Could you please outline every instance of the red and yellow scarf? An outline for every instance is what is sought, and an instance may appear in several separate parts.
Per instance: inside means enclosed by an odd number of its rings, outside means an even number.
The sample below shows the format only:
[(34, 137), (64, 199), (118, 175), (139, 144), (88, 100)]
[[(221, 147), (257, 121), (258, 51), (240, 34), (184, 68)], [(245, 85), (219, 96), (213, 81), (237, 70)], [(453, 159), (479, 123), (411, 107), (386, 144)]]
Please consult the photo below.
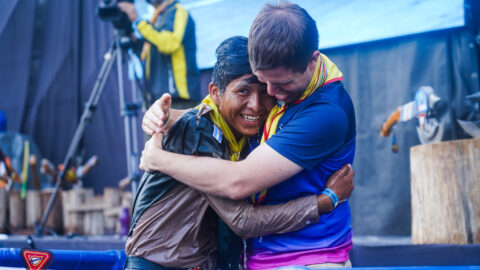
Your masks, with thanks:
[[(342, 80), (343, 76), (341, 72), (337, 67), (327, 56), (321, 54), (317, 61), (313, 75), (306, 89), (301, 97), (296, 101), (291, 104), (297, 104), (306, 99), (318, 89), (332, 82)], [(284, 103), (281, 106), (277, 105), (271, 110), (265, 123), (261, 141), (263, 143), (276, 133), (279, 120), (281, 119), (288, 107), (288, 104)], [(266, 197), (267, 189), (250, 196), (249, 200), (253, 205), (258, 206), (265, 197)]]

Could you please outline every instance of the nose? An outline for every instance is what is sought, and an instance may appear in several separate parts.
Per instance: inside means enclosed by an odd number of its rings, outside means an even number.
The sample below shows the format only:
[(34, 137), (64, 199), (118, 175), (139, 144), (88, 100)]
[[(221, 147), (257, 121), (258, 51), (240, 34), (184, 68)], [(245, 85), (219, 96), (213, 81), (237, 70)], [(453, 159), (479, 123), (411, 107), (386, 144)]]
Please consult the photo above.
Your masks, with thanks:
[(276, 87), (271, 83), (267, 82), (267, 92), (270, 96), (274, 96), (276, 92)]
[(253, 92), (249, 97), (248, 104), (248, 108), (255, 112), (259, 112), (261, 109), (262, 103), (261, 105), (261, 101), (260, 94), (257, 92)]

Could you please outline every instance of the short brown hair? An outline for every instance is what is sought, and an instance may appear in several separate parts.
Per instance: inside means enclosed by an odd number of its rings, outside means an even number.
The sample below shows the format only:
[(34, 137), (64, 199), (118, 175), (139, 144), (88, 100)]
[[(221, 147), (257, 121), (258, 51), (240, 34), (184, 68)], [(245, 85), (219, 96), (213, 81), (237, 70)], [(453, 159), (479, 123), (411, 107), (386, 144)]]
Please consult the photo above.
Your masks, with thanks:
[(279, 67), (283, 67), (296, 72), (303, 72), (305, 71), (311, 56), (318, 48), (318, 32), (315, 21), (304, 9), (297, 5), (286, 1), (282, 1), (276, 4), (265, 4), (255, 19), (250, 29), (248, 45), (250, 64), (253, 71), (270, 69)]

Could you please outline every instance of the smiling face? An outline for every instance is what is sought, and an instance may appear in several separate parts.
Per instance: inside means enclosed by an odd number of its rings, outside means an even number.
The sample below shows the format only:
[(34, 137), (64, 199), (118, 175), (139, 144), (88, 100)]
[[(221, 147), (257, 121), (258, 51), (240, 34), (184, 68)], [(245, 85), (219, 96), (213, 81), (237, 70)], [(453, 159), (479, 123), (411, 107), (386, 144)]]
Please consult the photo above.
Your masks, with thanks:
[(318, 58), (320, 53), (317, 51), (312, 54), (306, 69), (304, 72), (295, 72), (285, 67), (280, 67), (263, 70), (258, 70), (254, 72), (260, 81), (267, 84), (268, 95), (275, 96), (277, 100), (283, 101), (287, 103), (293, 103), (301, 97), (309, 83), (313, 75)]
[(260, 83), (253, 74), (247, 74), (231, 81), (227, 86), (223, 94), (217, 86), (211, 83), (209, 87), (209, 91), (212, 98), (219, 108), (220, 113), (225, 121), (228, 123), (234, 134), (237, 138), (241, 135), (250, 136), (257, 134), (259, 129), (263, 126), (269, 112), (275, 104), (275, 99), (268, 95), (265, 84)]

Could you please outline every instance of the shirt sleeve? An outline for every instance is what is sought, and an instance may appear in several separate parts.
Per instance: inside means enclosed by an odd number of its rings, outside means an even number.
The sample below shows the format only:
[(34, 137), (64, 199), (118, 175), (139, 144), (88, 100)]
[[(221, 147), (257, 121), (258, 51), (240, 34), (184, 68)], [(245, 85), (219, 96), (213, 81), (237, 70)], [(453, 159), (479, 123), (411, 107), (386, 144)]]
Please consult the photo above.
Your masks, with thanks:
[(150, 24), (146, 21), (142, 20), (137, 24), (137, 28), (145, 40), (149, 41), (151, 43), (156, 47), (158, 51), (164, 54), (172, 54), (176, 51), (182, 46), (182, 42), (188, 20), (188, 11), (181, 6), (177, 5), (175, 15), (173, 28), (173, 32), (165, 30), (158, 31)]
[(315, 195), (311, 195), (290, 201), (284, 204), (270, 205), (255, 207), (245, 200), (232, 200), (208, 194), (203, 194), (209, 204), (227, 225), (240, 237), (246, 239), (265, 235), (285, 233), (301, 229), (310, 224), (317, 223), (319, 219), (317, 199)]
[(178, 120), (175, 123), (170, 129), (163, 142), (164, 150), (176, 153), (181, 153), (187, 155), (217, 157), (221, 158), (225, 155), (223, 150), (226, 146), (226, 142), (220, 142), (212, 135), (214, 130), (213, 125), (206, 117), (200, 117), (197, 121), (196, 116), (197, 110), (193, 110), (186, 113)]
[(348, 129), (349, 122), (346, 114), (342, 108), (333, 104), (327, 103), (316, 104), (312, 104), (300, 110), (274, 135), (265, 142), (276, 151), (293, 162), (306, 169), (311, 169), (344, 144)]

